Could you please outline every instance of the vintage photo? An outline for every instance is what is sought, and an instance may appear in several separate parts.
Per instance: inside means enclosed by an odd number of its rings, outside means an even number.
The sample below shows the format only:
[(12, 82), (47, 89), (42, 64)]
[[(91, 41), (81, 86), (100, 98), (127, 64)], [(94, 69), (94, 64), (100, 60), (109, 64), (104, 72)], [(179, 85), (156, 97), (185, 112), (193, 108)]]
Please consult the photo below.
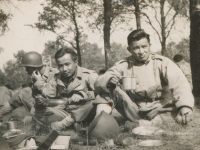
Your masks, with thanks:
[(0, 0), (0, 150), (45, 150), (58, 149), (81, 150), (111, 150), (141, 150), (153, 149), (158, 150), (193, 150), (200, 149), (199, 145), (200, 133), (199, 127), (200, 123), (200, 66), (200, 0)]

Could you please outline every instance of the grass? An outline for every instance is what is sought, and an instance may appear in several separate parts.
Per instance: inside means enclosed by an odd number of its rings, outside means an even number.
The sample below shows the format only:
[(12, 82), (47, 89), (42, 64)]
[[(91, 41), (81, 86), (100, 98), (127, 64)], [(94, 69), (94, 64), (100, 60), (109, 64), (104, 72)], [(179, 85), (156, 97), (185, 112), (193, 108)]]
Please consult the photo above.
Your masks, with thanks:
[[(120, 136), (128, 137), (127, 136), (134, 138), (134, 144), (130, 146), (121, 146), (117, 144), (116, 144), (112, 147), (107, 146), (104, 144), (96, 141), (96, 142), (93, 146), (89, 146), (81, 144), (76, 144), (70, 143), (70, 150), (94, 150), (92, 149), (99, 150), (111, 150), (109, 149), (116, 150), (114, 149), (121, 150), (199, 150), (200, 148), (200, 115), (200, 104), (197, 103), (195, 109), (194, 107), (193, 116), (193, 120), (187, 126), (185, 125), (181, 125), (177, 124), (174, 122), (166, 122), (161, 128), (166, 131), (178, 132), (183, 133), (188, 133), (190, 134), (180, 135), (173, 134), (171, 135), (166, 135), (164, 134), (159, 136), (149, 137), (138, 137), (134, 135), (130, 132), (122, 132), (121, 131)], [(16, 110), (10, 114), (6, 115), (3, 119), (6, 123), (10, 118), (15, 118), (15, 120), (18, 119), (19, 121), (18, 127), (20, 127), (23, 131), (28, 132), (33, 132), (35, 135), (37, 130), (30, 127), (33, 125), (33, 121), (29, 124), (25, 125), (24, 126), (22, 121), (23, 117), (28, 114), (22, 108), (18, 108), (20, 109)], [(156, 147), (142, 147), (138, 145), (139, 142), (143, 140), (156, 140), (161, 140), (165, 141), (166, 144), (162, 146)], [(72, 129), (70, 129), (65, 131), (61, 132), (62, 135), (71, 135), (72, 140), (73, 139), (79, 139), (80, 141), (86, 137), (84, 137), (79, 135)], [(120, 128), (122, 129), (126, 120), (121, 116), (118, 112), (114, 111), (113, 115), (119, 124)], [(50, 131), (50, 129), (46, 127), (43, 127), (41, 131), (40, 131), (38, 135), (47, 135)]]

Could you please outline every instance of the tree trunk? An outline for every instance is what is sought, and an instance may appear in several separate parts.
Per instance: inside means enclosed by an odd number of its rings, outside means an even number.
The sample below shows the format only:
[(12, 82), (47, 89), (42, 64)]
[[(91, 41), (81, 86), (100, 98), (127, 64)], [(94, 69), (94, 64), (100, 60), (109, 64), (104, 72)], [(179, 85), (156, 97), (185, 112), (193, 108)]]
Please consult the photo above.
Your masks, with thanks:
[(110, 28), (111, 24), (111, 0), (104, 0), (104, 5), (103, 3), (104, 7), (104, 44), (105, 60), (105, 68), (108, 69), (108, 54), (110, 53), (108, 53), (110, 50), (110, 34), (111, 26)]
[(190, 17), (191, 21), (190, 28), (191, 28), (190, 33), (190, 58), (192, 74), (193, 86), (193, 93), (195, 97), (200, 97), (200, 61), (200, 0), (190, 0)]
[(165, 25), (166, 27), (165, 19), (164, 8), (165, 0), (160, 0), (160, 7), (161, 21), (161, 35), (162, 39), (161, 44), (162, 47), (161, 54), (164, 55), (166, 54), (166, 38)]
[(140, 13), (139, 0), (134, 0), (135, 14), (136, 19), (136, 23), (137, 29), (141, 29), (141, 24)]
[(76, 47), (78, 58), (78, 65), (81, 66), (82, 66), (81, 54), (80, 43), (80, 35), (81, 37), (77, 23), (76, 16), (75, 7), (74, 9), (75, 5), (75, 0), (73, 0), (72, 12), (73, 16), (73, 20), (75, 28), (75, 35)]

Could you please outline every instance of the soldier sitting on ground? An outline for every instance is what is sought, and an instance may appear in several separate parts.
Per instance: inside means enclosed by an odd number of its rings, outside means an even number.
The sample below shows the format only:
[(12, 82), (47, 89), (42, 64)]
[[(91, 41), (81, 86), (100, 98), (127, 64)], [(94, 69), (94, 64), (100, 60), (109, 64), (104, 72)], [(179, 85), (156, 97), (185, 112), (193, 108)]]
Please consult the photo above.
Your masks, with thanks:
[[(94, 91), (94, 84), (98, 76), (96, 72), (92, 70), (89, 70), (85, 68), (78, 66), (77, 55), (75, 51), (69, 48), (62, 48), (56, 52), (55, 57), (56, 62), (58, 66), (60, 72), (56, 75), (57, 89), (57, 94), (55, 99), (49, 99), (49, 101), (43, 97), (36, 99), (35, 110), (35, 115), (41, 122), (45, 123), (50, 124), (51, 128), (58, 131), (66, 129), (75, 123), (79, 123), (83, 122), (91, 121), (95, 114), (95, 111), (92, 103), (95, 98)], [(52, 100), (55, 105), (52, 105)]]
[(34, 99), (41, 96), (42, 95), (46, 97), (55, 97), (56, 93), (56, 87), (55, 74), (59, 72), (57, 69), (49, 67), (45, 65), (43, 65), (42, 58), (42, 57), (39, 53), (35, 52), (29, 52), (23, 55), (22, 62), (21, 66), (26, 68), (27, 73), (31, 76), (31, 89), (30, 87), (26, 87), (20, 90), (16, 93), (10, 98), (9, 98), (7, 103), (0, 110), (0, 118), (4, 115), (19, 107), (24, 106), (28, 112), (30, 112), (34, 105)]
[[(110, 113), (114, 107), (122, 116), (128, 120), (124, 126), (131, 124), (132, 128), (138, 126), (161, 125), (165, 121), (169, 122), (169, 119), (173, 119), (170, 114), (163, 112), (170, 111), (176, 109), (176, 115), (175, 117), (178, 123), (184, 124), (188, 124), (190, 122), (194, 104), (194, 98), (191, 91), (191, 88), (186, 78), (183, 73), (178, 66), (169, 59), (163, 56), (158, 55), (150, 52), (150, 39), (148, 34), (141, 29), (139, 30), (135, 30), (128, 35), (128, 50), (131, 54), (131, 56), (121, 60), (115, 64), (112, 68), (108, 69), (106, 73), (98, 77), (95, 86), (96, 91), (101, 95), (97, 97), (95, 103), (93, 103), (97, 105), (97, 110), (101, 109), (102, 111), (110, 105), (110, 110), (105, 111)], [(135, 87), (133, 85), (132, 89), (124, 90), (121, 85), (121, 81), (123, 77), (131, 76), (136, 78)], [(171, 106), (168, 108), (164, 107)]]

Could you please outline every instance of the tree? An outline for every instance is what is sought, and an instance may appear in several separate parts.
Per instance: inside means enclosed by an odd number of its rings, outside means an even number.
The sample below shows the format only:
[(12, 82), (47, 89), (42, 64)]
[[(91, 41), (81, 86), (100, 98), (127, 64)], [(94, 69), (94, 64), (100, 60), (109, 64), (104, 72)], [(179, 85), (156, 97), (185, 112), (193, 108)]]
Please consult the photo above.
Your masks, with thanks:
[[(8, 28), (8, 20), (12, 18), (10, 17), (13, 16), (9, 13), (6, 13), (3, 9), (0, 8), (0, 36), (2, 36)], [(0, 0), (0, 5), (4, 5), (6, 3), (12, 3), (8, 0)]]
[(30, 77), (29, 76), (23, 67), (20, 67), (21, 61), (22, 58), (25, 52), (22, 50), (21, 50), (16, 53), (18, 54), (14, 54), (14, 58), (15, 58), (14, 60), (10, 60), (5, 64), (3, 68), (4, 68), (4, 73), (6, 77), (6, 84), (8, 84), (15, 89), (21, 87), (21, 85), (25, 83), (29, 84), (31, 81)]
[[(150, 8), (150, 10), (154, 11), (154, 21), (157, 22), (157, 25), (155, 25), (152, 18), (150, 18), (148, 14), (143, 11), (142, 14), (147, 17), (145, 18), (147, 19), (146, 22), (151, 26), (158, 36), (161, 44), (162, 49), (161, 51), (162, 55), (165, 55), (166, 53), (166, 41), (170, 34), (175, 24), (176, 20), (177, 17), (186, 16), (187, 16), (187, 13), (189, 4), (187, 0), (156, 0), (152, 1), (148, 1), (150, 2), (145, 4)], [(160, 10), (160, 14), (158, 11), (156, 10)], [(160, 20), (159, 18), (160, 16)]]
[(130, 55), (130, 54), (127, 49), (127, 46), (125, 46), (121, 44), (114, 42), (111, 44), (111, 52), (112, 50), (111, 55), (112, 61), (110, 61), (109, 66), (109, 67), (113, 66), (113, 64), (122, 59), (123, 58), (124, 58)]
[(7, 14), (2, 10), (0, 8), (0, 36), (2, 36), (5, 32), (8, 27), (8, 20), (10, 19), (11, 15), (12, 14)]
[(45, 44), (45, 49), (44, 49), (42, 54), (44, 58), (44, 59), (50, 56), (51, 61), (52, 65), (52, 67), (57, 67), (57, 65), (54, 57), (56, 52), (60, 49), (59, 48), (63, 47), (65, 46), (62, 40), (58, 38), (57, 39), (56, 41), (49, 41), (46, 43)]
[(191, 23), (190, 28), (191, 28), (190, 33), (190, 54), (191, 68), (192, 72), (193, 88), (193, 92), (194, 96), (199, 97), (200, 97), (200, 68), (199, 70), (200, 62), (200, 1), (198, 0), (190, 0), (190, 19)]
[[(105, 66), (105, 68), (108, 68), (110, 63), (112, 63), (109, 61), (113, 58), (110, 57), (112, 52), (110, 40), (111, 36), (111, 34), (117, 30), (117, 26), (118, 27), (123, 24), (128, 25), (130, 25), (129, 20), (130, 20), (130, 16), (128, 19), (127, 15), (131, 16), (129, 15), (131, 14), (127, 14), (127, 12), (125, 8), (129, 5), (131, 0), (122, 1), (120, 0), (103, 0), (95, 3), (93, 0), (90, 6), (90, 18), (92, 18), (93, 22), (91, 21), (89, 24), (90, 28), (94, 29), (94, 28), (99, 30), (99, 31), (101, 34), (103, 30), (104, 46)], [(132, 1), (131, 4), (132, 5), (133, 5)]]
[(47, 4), (45, 5), (44, 6), (43, 11), (40, 15), (38, 19), (40, 21), (37, 23), (35, 23), (36, 27), (40, 30), (47, 30), (52, 32), (56, 34), (61, 38), (67, 42), (69, 44), (77, 51), (78, 59), (78, 63), (81, 67), (82, 64), (81, 55), (80, 43), (81, 33), (83, 32), (83, 28), (82, 26), (84, 23), (82, 19), (85, 18), (84, 13), (85, 15), (85, 10), (86, 11), (82, 5), (84, 5), (84, 0), (64, 0), (66, 1), (60, 0), (47, 0)]
[(110, 38), (111, 22), (111, 0), (103, 0), (104, 4), (103, 3), (104, 9), (104, 45), (105, 61), (105, 66), (107, 70), (108, 68), (108, 53), (110, 50)]
[(102, 48), (99, 48), (97, 44), (95, 43), (91, 43), (85, 42), (81, 45), (82, 53), (83, 63), (83, 67), (94, 70), (97, 72), (101, 69), (105, 68), (105, 66), (103, 62), (104, 62), (104, 57), (102, 53)]
[[(99, 48), (97, 44), (96, 43), (92, 43), (84, 42), (81, 47), (82, 47), (83, 51), (82, 54), (83, 62), (83, 66), (89, 69), (95, 70), (95, 71), (99, 72), (100, 69), (105, 69), (105, 65), (102, 63), (104, 60), (102, 50), (102, 48)], [(108, 67), (111, 67), (115, 63), (123, 58), (124, 58), (130, 55), (131, 54), (127, 51), (126, 47), (120, 44), (113, 42), (115, 43), (111, 43), (111, 51), (110, 56), (111, 60), (109, 62)]]
[(140, 13), (141, 15), (140, 11), (140, 7), (139, 0), (134, 0), (135, 13), (136, 23), (137, 29), (141, 29), (141, 24)]

